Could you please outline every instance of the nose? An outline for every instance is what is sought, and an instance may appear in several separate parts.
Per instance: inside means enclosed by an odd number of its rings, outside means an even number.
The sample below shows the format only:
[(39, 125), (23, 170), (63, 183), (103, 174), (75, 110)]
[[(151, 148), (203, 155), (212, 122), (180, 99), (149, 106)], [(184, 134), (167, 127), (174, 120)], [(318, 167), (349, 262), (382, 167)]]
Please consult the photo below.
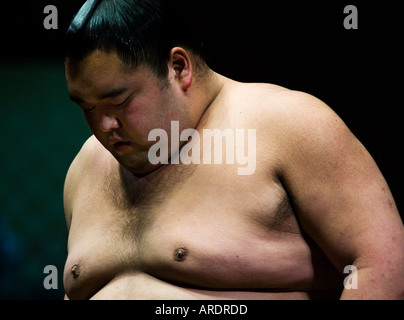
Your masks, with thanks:
[(104, 115), (101, 117), (100, 126), (100, 130), (105, 133), (109, 132), (120, 127), (120, 123), (118, 119), (116, 117), (108, 115)]

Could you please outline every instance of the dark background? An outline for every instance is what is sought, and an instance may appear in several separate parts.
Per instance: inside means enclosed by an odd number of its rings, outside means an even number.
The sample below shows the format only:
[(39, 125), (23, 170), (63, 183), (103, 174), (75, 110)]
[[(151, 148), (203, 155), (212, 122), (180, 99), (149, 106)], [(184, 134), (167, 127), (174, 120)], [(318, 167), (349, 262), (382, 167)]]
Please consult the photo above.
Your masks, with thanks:
[[(188, 6), (197, 30), (204, 38), (210, 66), (216, 71), (235, 80), (250, 82), (267, 82), (310, 93), (330, 105), (341, 117), (372, 154), (389, 184), (400, 211), (403, 207), (402, 132), (403, 45), (403, 26), (398, 2), (354, 1), (301, 2), (279, 1), (190, 1)], [(7, 5), (3, 10), (1, 22), (0, 57), (1, 162), (0, 225), (0, 299), (63, 299), (62, 276), (66, 254), (66, 232), (63, 211), (63, 185), (66, 172), (73, 158), (90, 133), (80, 111), (68, 98), (64, 77), (61, 41), (71, 19), (84, 1), (49, 1), (20, 2)], [(359, 30), (346, 30), (343, 25), (345, 5), (356, 5), (359, 12)], [(50, 3), (58, 8), (58, 30), (47, 30), (43, 27), (44, 7)], [(43, 270), (46, 265), (55, 265), (59, 272), (58, 290), (44, 290), (43, 283), (45, 276)]]

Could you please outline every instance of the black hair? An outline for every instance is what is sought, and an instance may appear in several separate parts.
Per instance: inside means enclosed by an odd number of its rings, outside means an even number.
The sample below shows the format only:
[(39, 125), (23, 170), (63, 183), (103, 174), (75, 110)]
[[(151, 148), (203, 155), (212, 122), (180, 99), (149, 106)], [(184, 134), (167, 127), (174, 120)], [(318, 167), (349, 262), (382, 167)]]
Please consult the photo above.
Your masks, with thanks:
[(185, 2), (170, 0), (87, 0), (74, 18), (66, 34), (64, 44), (66, 58), (80, 61), (97, 49), (107, 52), (115, 51), (121, 60), (130, 67), (135, 68), (141, 64), (146, 64), (158, 75), (163, 77), (167, 75), (167, 63), (171, 49), (176, 46), (180, 46), (190, 51), (203, 60), (202, 41), (192, 39), (194, 35), (190, 26), (184, 18), (188, 15), (178, 14), (181, 7), (186, 6)]

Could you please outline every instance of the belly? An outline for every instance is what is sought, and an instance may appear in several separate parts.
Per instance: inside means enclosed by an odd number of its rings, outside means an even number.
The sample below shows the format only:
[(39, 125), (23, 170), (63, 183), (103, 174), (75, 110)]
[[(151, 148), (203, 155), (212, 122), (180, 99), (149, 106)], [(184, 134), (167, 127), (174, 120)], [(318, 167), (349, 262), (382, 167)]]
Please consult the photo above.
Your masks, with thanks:
[(164, 281), (145, 273), (135, 273), (133, 274), (125, 274), (118, 277), (113, 280), (93, 296), (90, 300), (301, 300), (324, 299), (338, 299), (341, 293), (339, 289), (325, 290), (297, 291), (246, 290), (214, 290), (200, 289), (182, 286)]

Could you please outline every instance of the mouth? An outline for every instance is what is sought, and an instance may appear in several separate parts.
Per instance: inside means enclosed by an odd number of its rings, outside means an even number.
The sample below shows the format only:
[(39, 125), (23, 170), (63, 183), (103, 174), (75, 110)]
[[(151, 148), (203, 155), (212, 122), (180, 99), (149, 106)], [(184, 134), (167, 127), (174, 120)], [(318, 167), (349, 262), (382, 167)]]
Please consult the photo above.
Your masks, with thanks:
[(128, 149), (132, 146), (132, 143), (130, 142), (124, 141), (120, 141), (113, 144), (113, 146), (115, 151), (120, 152), (126, 151)]

